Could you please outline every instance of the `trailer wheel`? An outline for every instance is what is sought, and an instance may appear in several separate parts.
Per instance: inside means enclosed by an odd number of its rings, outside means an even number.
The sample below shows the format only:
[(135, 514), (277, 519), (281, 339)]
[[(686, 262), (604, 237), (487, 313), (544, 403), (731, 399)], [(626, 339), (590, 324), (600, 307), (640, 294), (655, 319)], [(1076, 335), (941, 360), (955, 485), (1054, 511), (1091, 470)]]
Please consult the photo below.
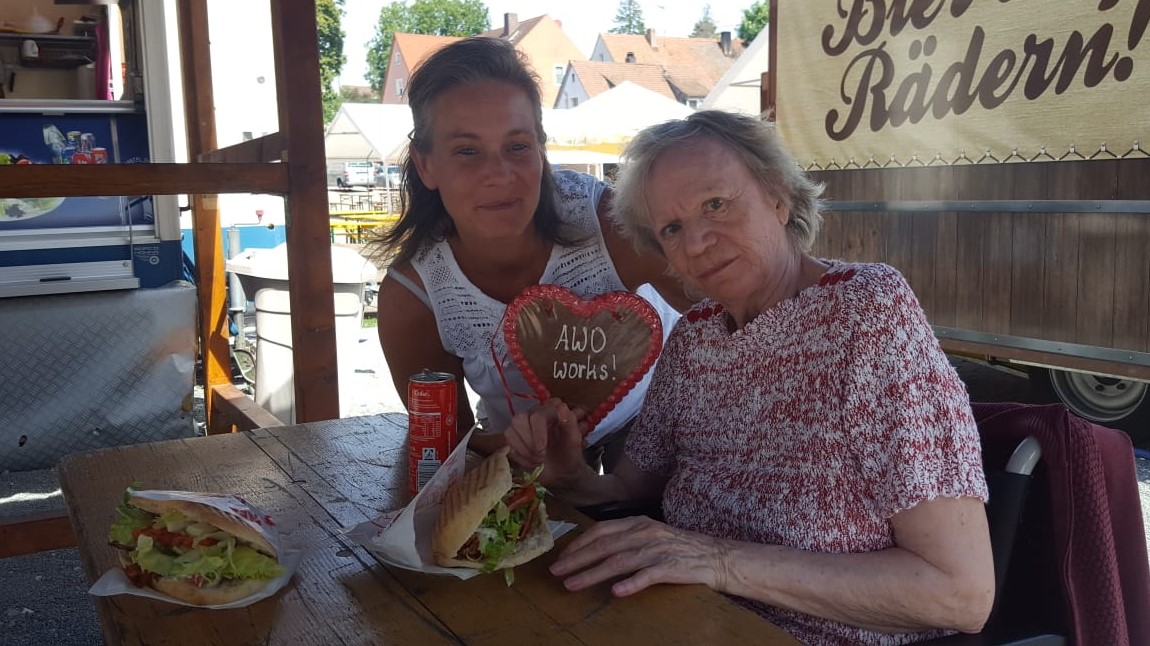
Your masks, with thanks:
[(240, 376), (247, 385), (255, 385), (255, 366), (256, 362), (255, 355), (247, 349), (241, 348), (233, 349), (233, 360)]
[(1031, 380), (1049, 399), (1062, 402), (1078, 415), (1101, 425), (1122, 430), (1128, 433), (1136, 444), (1150, 444), (1150, 384), (1140, 381), (1093, 374), (1052, 369), (1032, 368)]

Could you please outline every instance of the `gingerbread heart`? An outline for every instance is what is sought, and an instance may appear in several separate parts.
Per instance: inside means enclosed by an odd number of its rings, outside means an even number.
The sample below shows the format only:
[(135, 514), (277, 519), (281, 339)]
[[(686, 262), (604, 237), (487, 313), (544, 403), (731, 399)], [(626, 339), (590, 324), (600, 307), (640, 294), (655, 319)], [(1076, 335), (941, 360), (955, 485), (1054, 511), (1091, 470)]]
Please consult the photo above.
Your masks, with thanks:
[(662, 346), (662, 328), (660, 318), (652, 306), (638, 295), (628, 292), (611, 292), (586, 301), (562, 287), (554, 285), (535, 285), (525, 290), (510, 303), (504, 318), (503, 331), (510, 353), (541, 401), (556, 396), (571, 406), (579, 406), (588, 411), (588, 425), (590, 430), (613, 409), (644, 375), (657, 358)]

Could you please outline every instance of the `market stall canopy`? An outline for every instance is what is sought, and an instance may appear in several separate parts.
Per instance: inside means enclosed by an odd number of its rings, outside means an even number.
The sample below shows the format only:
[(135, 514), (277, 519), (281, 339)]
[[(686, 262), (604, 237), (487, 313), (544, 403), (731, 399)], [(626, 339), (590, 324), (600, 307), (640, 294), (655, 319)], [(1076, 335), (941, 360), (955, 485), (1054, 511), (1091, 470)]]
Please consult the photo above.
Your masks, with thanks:
[(743, 112), (747, 114), (759, 115), (761, 111), (762, 74), (770, 69), (769, 54), (769, 34), (767, 30), (763, 30), (744, 51), (730, 68), (726, 71), (703, 101), (702, 109), (719, 109)]
[(585, 165), (618, 164), (619, 156), (613, 153), (590, 150), (559, 147), (548, 147), (547, 157), (551, 164), (562, 166)]
[(413, 122), (410, 108), (407, 104), (355, 103), (344, 103), (327, 129), (325, 136), (326, 159), (341, 160), (358, 159), (378, 161), (398, 161), (406, 150), (407, 138), (412, 129)]
[(558, 169), (564, 168), (584, 172), (592, 175), (599, 179), (604, 179), (606, 173), (605, 166), (619, 164), (619, 144), (597, 144), (599, 148), (610, 147), (606, 150), (588, 149), (558, 145), (549, 145), (547, 151), (547, 157), (553, 168)]
[[(624, 81), (613, 88), (588, 100), (574, 109), (545, 111), (544, 123), (549, 139), (549, 146), (573, 146), (584, 147), (595, 144), (615, 144), (617, 150), (643, 128), (666, 121), (684, 118), (694, 112), (691, 108), (629, 81)], [(596, 150), (607, 152), (596, 146)]]

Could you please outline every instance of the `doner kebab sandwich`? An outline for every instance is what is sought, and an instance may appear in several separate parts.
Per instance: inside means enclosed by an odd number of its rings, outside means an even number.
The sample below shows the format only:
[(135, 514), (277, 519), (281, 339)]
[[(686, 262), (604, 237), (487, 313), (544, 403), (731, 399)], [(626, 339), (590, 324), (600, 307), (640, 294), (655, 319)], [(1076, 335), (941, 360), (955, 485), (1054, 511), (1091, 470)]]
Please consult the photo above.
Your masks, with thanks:
[(527, 562), (551, 549), (553, 541), (548, 525), (543, 497), (547, 490), (536, 482), (540, 470), (514, 477), (507, 457), (510, 448), (504, 447), (491, 455), (475, 468), (467, 472), (445, 492), (437, 522), (434, 527), (431, 544), (434, 558), (439, 566), (474, 568), (487, 573), (503, 569), (509, 586), (514, 580), (513, 567)]
[[(277, 549), (258, 527), (260, 520), (243, 501), (232, 497), (207, 494), (188, 494), (188, 499), (168, 498), (178, 492), (163, 492), (165, 498), (147, 497), (129, 488), (116, 510), (117, 518), (109, 533), (110, 545), (120, 549), (121, 564), (130, 580), (139, 587), (149, 587), (189, 604), (200, 605), (226, 604), (255, 594), (286, 570), (278, 561)], [(235, 501), (231, 506), (240, 513), (227, 512), (227, 503), (196, 502), (195, 497), (202, 500)], [(256, 522), (244, 521), (239, 514), (256, 518)]]

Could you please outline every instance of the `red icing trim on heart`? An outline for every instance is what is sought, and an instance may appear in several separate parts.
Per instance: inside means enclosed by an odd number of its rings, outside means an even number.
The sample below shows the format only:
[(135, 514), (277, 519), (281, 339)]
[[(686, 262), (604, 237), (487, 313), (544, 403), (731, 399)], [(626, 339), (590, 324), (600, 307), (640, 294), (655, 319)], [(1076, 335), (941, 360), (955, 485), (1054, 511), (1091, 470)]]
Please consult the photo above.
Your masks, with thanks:
[(525, 309), (537, 304), (547, 316), (556, 315), (556, 303), (576, 316), (588, 319), (601, 312), (610, 312), (616, 321), (621, 321), (626, 311), (636, 315), (651, 333), (647, 350), (634, 368), (620, 378), (604, 400), (590, 406), (587, 421), (589, 432), (603, 419), (642, 378), (660, 354), (662, 342), (662, 327), (660, 318), (652, 306), (640, 296), (630, 292), (610, 292), (586, 301), (565, 288), (555, 285), (535, 285), (526, 289), (509, 304), (502, 323), (503, 332), (510, 354), (541, 402), (552, 396), (545, 379), (539, 377), (525, 355), (518, 336), (518, 322)]

